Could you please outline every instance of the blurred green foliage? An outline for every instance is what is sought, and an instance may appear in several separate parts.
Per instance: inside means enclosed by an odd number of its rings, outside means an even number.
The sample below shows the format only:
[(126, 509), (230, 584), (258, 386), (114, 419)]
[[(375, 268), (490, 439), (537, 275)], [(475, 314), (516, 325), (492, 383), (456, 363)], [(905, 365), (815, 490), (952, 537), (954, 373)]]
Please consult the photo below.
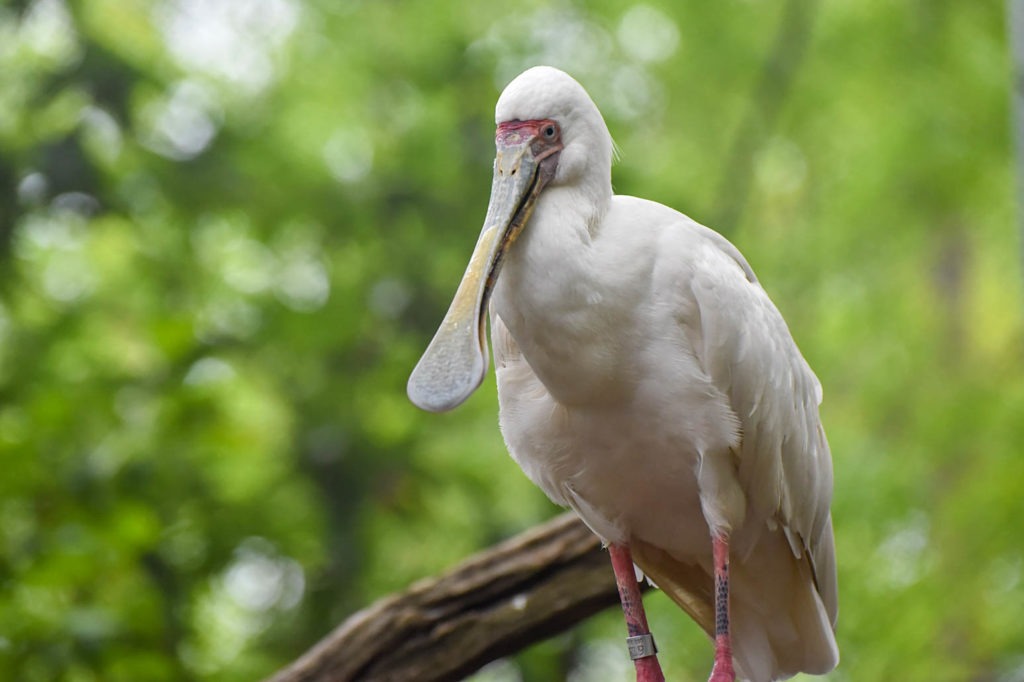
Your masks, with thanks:
[[(492, 380), (463, 408), (444, 417), (420, 414), (404, 398), (404, 380), (443, 313), (482, 221), (489, 184), (493, 102), (504, 83), (526, 66), (547, 62), (573, 72), (602, 107), (623, 156), (615, 171), (616, 190), (670, 204), (726, 233), (743, 250), (783, 312), (826, 390), (824, 414), (836, 462), (835, 522), (840, 564), (842, 663), (831, 680), (1024, 680), (1024, 456), (1024, 360), (1008, 109), (1010, 74), (1002, 2), (837, 0), (544, 3), (168, 0), (34, 0), (0, 7), (0, 680), (251, 680), (289, 662), (349, 612), (555, 513), (503, 453)], [(630, 679), (618, 613), (610, 613), (479, 674), (479, 680)], [(657, 594), (649, 598), (667, 672), (673, 680), (705, 679), (711, 648), (683, 614)]]

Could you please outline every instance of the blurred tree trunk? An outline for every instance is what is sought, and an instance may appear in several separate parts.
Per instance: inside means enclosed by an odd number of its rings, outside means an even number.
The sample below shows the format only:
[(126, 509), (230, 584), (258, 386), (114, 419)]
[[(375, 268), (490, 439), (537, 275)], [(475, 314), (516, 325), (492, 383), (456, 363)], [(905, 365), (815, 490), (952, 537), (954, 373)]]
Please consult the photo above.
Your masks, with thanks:
[(403, 592), (385, 598), (352, 616), (297, 660), (276, 674), (269, 682), (337, 682), (358, 680), (435, 682), (460, 679), (488, 663), (565, 630), (618, 601), (613, 574), (599, 540), (570, 512), (472, 557), (446, 574), (416, 583)]
[(1012, 55), (1011, 74), (1012, 84), (1011, 99), (1017, 167), (1016, 180), (1016, 203), (1020, 232), (1021, 263), (1024, 263), (1024, 0), (1008, 0), (1008, 38)]
[(718, 231), (728, 235), (738, 227), (749, 197), (758, 153), (770, 136), (794, 81), (810, 41), (818, 0), (788, 0), (783, 9), (771, 49), (766, 57), (751, 93), (746, 113), (739, 126), (727, 155), (712, 212), (711, 225)]

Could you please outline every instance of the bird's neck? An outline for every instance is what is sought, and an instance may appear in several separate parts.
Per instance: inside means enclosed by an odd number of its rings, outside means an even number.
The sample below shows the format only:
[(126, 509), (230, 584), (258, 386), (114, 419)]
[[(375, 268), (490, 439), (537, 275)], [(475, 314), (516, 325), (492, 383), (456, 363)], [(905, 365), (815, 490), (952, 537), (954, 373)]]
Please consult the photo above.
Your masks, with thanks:
[(622, 279), (611, 275), (603, 263), (602, 224), (610, 207), (611, 189), (603, 200), (581, 195), (578, 189), (555, 187), (545, 191), (531, 219), (509, 252), (495, 288), (492, 309), (505, 323), (531, 368), (555, 398), (564, 403), (615, 399), (627, 383), (620, 375), (625, 370), (622, 359), (628, 352), (626, 336), (619, 331), (629, 327), (635, 304), (615, 283)]

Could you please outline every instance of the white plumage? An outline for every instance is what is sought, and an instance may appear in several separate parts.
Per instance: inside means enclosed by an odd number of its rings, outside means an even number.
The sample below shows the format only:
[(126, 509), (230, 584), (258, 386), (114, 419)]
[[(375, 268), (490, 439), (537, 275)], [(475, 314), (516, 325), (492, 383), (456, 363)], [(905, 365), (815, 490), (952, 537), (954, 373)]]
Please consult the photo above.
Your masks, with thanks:
[[(832, 464), (819, 416), (821, 386), (798, 350), (785, 323), (740, 252), (723, 237), (662, 204), (612, 193), (610, 177), (612, 141), (601, 115), (583, 88), (567, 74), (549, 67), (535, 67), (518, 76), (503, 92), (496, 106), (497, 124), (554, 120), (561, 128), (557, 164), (518, 231), (509, 237), (476, 303), (482, 308), (491, 289), (490, 312), (502, 431), (510, 452), (529, 477), (556, 503), (573, 508), (605, 542), (629, 545), (636, 563), (711, 635), (714, 629), (711, 535), (730, 537), (732, 643), (740, 674), (758, 682), (804, 672), (825, 673), (835, 666), (839, 657), (833, 631), (838, 607), (831, 514)], [(431, 404), (414, 372), (409, 395), (429, 408), (444, 409), (452, 405)], [(446, 359), (434, 374), (460, 372)], [(495, 185), (508, 162), (498, 155)]]

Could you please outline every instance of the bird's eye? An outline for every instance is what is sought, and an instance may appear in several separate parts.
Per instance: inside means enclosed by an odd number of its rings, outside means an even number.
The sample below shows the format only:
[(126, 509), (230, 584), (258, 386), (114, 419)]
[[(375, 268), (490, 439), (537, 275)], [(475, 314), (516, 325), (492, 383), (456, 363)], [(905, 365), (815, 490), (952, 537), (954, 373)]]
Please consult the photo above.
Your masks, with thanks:
[(558, 130), (557, 126), (552, 123), (548, 123), (542, 130), (542, 134), (546, 140), (553, 140), (557, 136)]

